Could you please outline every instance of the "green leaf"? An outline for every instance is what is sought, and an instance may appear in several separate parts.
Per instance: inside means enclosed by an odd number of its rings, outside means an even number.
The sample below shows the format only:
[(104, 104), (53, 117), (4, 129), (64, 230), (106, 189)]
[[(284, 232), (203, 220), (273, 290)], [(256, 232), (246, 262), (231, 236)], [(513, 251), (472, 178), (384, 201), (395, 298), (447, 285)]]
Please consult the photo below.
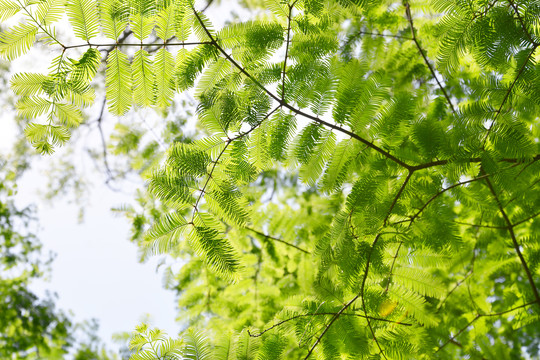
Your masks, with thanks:
[(180, 1), (176, 4), (175, 11), (175, 27), (174, 25), (176, 38), (180, 41), (186, 41), (191, 33), (194, 17), (193, 12), (189, 6), (190, 2), (188, 1)]
[(171, 5), (163, 9), (158, 12), (156, 20), (156, 35), (165, 42), (175, 35), (175, 6)]
[(24, 24), (20, 24), (4, 32), (0, 33), (0, 56), (4, 57), (6, 60), (10, 61), (26, 53), (31, 47), (35, 41), (38, 29), (34, 24), (25, 23)]
[(106, 81), (106, 92), (109, 111), (117, 115), (122, 115), (126, 113), (131, 106), (132, 91), (131, 86), (131, 68), (127, 56), (116, 48), (109, 53), (107, 58)]
[(21, 10), (21, 6), (19, 4), (14, 1), (8, 0), (1, 0), (0, 3), (0, 21), (4, 21), (8, 19), (16, 14)]
[(155, 101), (155, 75), (152, 61), (148, 52), (144, 50), (138, 50), (134, 56), (132, 66), (133, 86), (134, 86), (133, 90), (134, 102), (141, 106), (147, 107), (153, 105)]
[(100, 8), (100, 14), (104, 33), (109, 39), (117, 40), (126, 29), (129, 18), (129, 11), (128, 2), (121, 0), (102, 0), (99, 2)]
[(154, 27), (155, 23), (155, 18), (156, 6), (155, 1), (149, 0), (135, 0), (131, 2), (130, 27), (132, 31), (134, 36), (138, 39), (142, 41), (149, 37)]
[(321, 191), (332, 192), (340, 189), (347, 176), (349, 167), (352, 161), (353, 149), (352, 140), (347, 139), (340, 142), (334, 149), (321, 182)]
[(71, 24), (75, 33), (75, 35), (83, 40), (87, 41), (96, 36), (97, 36), (99, 30), (98, 13), (96, 3), (92, 0), (68, 0), (66, 4), (66, 10)]
[(168, 107), (171, 103), (174, 92), (174, 87), (173, 76), (175, 65), (174, 59), (171, 53), (163, 47), (156, 53), (155, 60), (155, 68), (157, 84), (156, 85), (156, 106), (161, 107)]
[(14, 75), (11, 79), (10, 85), (15, 94), (21, 96), (26, 96), (41, 95), (45, 93), (43, 89), (43, 84), (48, 81), (52, 81), (50, 77), (46, 75), (37, 73), (19, 73)]
[(184, 338), (184, 348), (182, 354), (182, 359), (197, 360), (208, 360), (212, 359), (211, 354), (211, 349), (208, 338), (201, 332), (188, 331)]
[(33, 119), (38, 117), (50, 111), (52, 103), (48, 100), (42, 97), (34, 96), (29, 97), (24, 97), (20, 99), (17, 103), (17, 109), (20, 115), (28, 119)]
[(216, 230), (205, 226), (199, 226), (197, 225), (192, 227), (188, 235), (189, 240), (191, 245), (197, 253), (205, 259), (208, 266), (218, 274), (228, 279), (232, 279), (236, 275), (240, 268), (240, 264), (236, 252), (226, 239)]
[(151, 249), (152, 254), (165, 254), (172, 251), (189, 224), (180, 212), (172, 212), (161, 217), (148, 231), (145, 236), (145, 238), (148, 243), (147, 247)]
[(96, 74), (100, 65), (101, 59), (101, 53), (97, 49), (91, 48), (86, 51), (78, 61), (73, 61), (72, 59), (73, 64), (72, 68), (71, 79), (75, 82), (81, 82), (85, 84), (89, 84), (92, 81)]
[(75, 105), (58, 103), (53, 103), (53, 110), (55, 115), (58, 119), (62, 125), (70, 128), (77, 127), (82, 121), (82, 114), (80, 110)]

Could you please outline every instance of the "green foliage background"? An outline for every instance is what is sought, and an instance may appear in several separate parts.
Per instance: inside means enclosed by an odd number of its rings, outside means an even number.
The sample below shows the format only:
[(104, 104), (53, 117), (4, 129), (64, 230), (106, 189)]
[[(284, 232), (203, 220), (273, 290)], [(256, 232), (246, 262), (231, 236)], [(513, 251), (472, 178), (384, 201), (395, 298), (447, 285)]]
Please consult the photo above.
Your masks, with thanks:
[[(178, 293), (180, 316), (188, 327), (177, 341), (142, 325), (132, 339), (133, 359), (175, 358), (200, 359), (381, 358), (385, 359), (478, 358), (510, 359), (538, 355), (540, 297), (538, 287), (540, 248), (538, 238), (540, 199), (539, 195), (540, 7), (537, 1), (432, 0), (395, 2), (370, 0), (245, 2), (253, 16), (247, 21), (233, 21), (217, 31), (199, 5), (187, 0), (106, 0), (42, 1), (2, 0), (0, 14), (3, 20), (20, 13), (22, 21), (0, 35), (0, 54), (9, 60), (27, 52), (37, 39), (57, 52), (48, 74), (20, 73), (11, 82), (21, 116), (35, 120), (26, 127), (26, 136), (39, 152), (48, 153), (69, 140), (70, 132), (85, 120), (81, 109), (94, 103), (94, 79), (105, 61), (105, 83), (108, 111), (123, 116), (133, 107), (169, 108), (175, 93), (194, 89), (200, 130), (193, 139), (179, 137), (178, 127), (166, 127), (169, 148), (162, 160), (156, 146), (140, 152), (137, 132), (123, 127), (116, 151), (133, 158), (148, 181), (148, 193), (141, 192), (136, 206), (120, 209), (133, 219), (133, 240), (140, 245), (142, 258), (162, 253), (185, 263), (179, 271), (171, 270), (166, 285)], [(66, 13), (76, 41), (70, 44), (55, 34), (55, 25)]]

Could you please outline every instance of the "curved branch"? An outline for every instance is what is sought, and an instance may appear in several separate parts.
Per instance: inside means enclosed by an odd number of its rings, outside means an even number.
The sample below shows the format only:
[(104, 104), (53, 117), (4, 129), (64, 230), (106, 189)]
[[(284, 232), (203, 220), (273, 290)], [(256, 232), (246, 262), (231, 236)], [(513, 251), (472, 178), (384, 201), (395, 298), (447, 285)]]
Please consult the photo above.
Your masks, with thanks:
[[(262, 331), (257, 334), (251, 334), (248, 329), (249, 337), (259, 337), (271, 330), (283, 324), (296, 319), (304, 317), (313, 316), (328, 316), (332, 315), (334, 316), (338, 313), (327, 312), (322, 313), (313, 313), (303, 314), (297, 315), (287, 319), (281, 321)], [(343, 313), (342, 316), (354, 316), (364, 318), (369, 318), (372, 320), (386, 322), (398, 325), (407, 326), (413, 326), (409, 323), (404, 323), (390, 320), (382, 318), (372, 317), (366, 317), (365, 315), (356, 313)]]
[(444, 347), (450, 343), (451, 343), (460, 335), (470, 326), (481, 317), (487, 317), (500, 316), (505, 314), (519, 309), (525, 307), (532, 305), (537, 303), (537, 301), (533, 301), (533, 302), (526, 303), (504, 311), (494, 313), (486, 314), (478, 314), (462, 328), (453, 336), (437, 349), (435, 352), (436, 353), (443, 349)]
[(413, 41), (418, 49), (425, 63), (429, 69), (433, 77), (436, 81), (439, 87), (447, 101), (451, 109), (454, 114), (457, 113), (448, 94), (446, 90), (439, 80), (434, 69), (421, 46), (417, 38), (411, 13), (410, 9), (410, 5), (408, 1), (405, 1), (404, 4), (406, 16), (410, 26)]
[(517, 18), (520, 23), (523, 30), (526, 36), (531, 43), (536, 46), (540, 45), (539, 43), (535, 42), (525, 24), (522, 17), (519, 13), (518, 9), (513, 0), (508, 0), (515, 13)]
[(265, 234), (255, 229), (249, 227), (245, 227), (245, 229), (250, 231), (263, 237), (267, 239), (273, 240), (294, 248), (298, 250), (307, 254), (311, 254), (312, 253), (298, 246), (281, 239), (268, 235)]
[(494, 124), (501, 112), (503, 107), (508, 99), (515, 85), (520, 77), (524, 71), (529, 61), (536, 50), (540, 44), (535, 44), (525, 60), (517, 74), (512, 83), (508, 89), (489, 127), (483, 140), (482, 148), (485, 148), (485, 145)]
[(513, 246), (519, 258), (523, 268), (525, 272), (529, 283), (532, 290), (537, 303), (540, 308), (540, 295), (533, 278), (530, 270), (525, 260), (521, 251), (514, 232), (514, 226), (511, 222), (506, 212), (503, 207), (497, 194), (489, 178), (486, 178), (486, 183), (496, 202), (500, 212), (508, 226), (507, 228), (512, 240)]
[(306, 113), (301, 110), (294, 107), (283, 100), (269, 90), (248, 72), (235, 60), (218, 44), (217, 40), (204, 25), (196, 9), (192, 5), (192, 9), (198, 21), (211, 41), (210, 42), (224, 57), (244, 75), (271, 98), (282, 106), (296, 114), (349, 136), (359, 141), (382, 155), (388, 159), (407, 169), (411, 169), (412, 167), (387, 151), (351, 131), (334, 124), (330, 123), (310, 114)]
[[(499, 170), (496, 172), (489, 174), (485, 174), (466, 181), (459, 182), (441, 190), (430, 198), (418, 211), (416, 214), (412, 215), (410, 219), (405, 221), (415, 222), (414, 221), (425, 209), (429, 204), (439, 196), (450, 190), (459, 186), (474, 182), (480, 180), (485, 179), (496, 174), (514, 167), (520, 164), (515, 162), (515, 164)], [(404, 220), (400, 222), (405, 222)]]

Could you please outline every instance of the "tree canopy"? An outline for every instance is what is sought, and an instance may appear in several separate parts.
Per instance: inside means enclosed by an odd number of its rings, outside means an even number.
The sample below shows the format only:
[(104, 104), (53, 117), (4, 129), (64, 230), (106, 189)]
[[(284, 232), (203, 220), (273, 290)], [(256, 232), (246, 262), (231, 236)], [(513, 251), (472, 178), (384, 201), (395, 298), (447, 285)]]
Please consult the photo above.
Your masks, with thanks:
[[(184, 264), (178, 271), (172, 266), (165, 283), (178, 294), (180, 317), (187, 327), (178, 340), (166, 337), (162, 332), (141, 325), (132, 339), (133, 359), (311, 359), (427, 359), (436, 358), (511, 359), (539, 355), (540, 274), (539, 209), (540, 4), (535, 0), (458, 0), (406, 1), (346, 0), (246, 1), (240, 4), (250, 10), (251, 18), (233, 20), (216, 30), (203, 5), (187, 0), (68, 0), (1, 0), (0, 19), (20, 18), (0, 35), (0, 54), (9, 61), (27, 52), (38, 41), (56, 54), (47, 74), (25, 72), (14, 75), (10, 86), (18, 97), (18, 114), (30, 120), (24, 133), (38, 152), (49, 153), (69, 141), (70, 133), (85, 121), (84, 108), (90, 108), (104, 83), (108, 112), (121, 116), (134, 108), (150, 107), (163, 112), (173, 105), (175, 93), (190, 91), (197, 100), (198, 131), (193, 138), (178, 136), (178, 127), (166, 127), (168, 151), (162, 157), (156, 146), (146, 148), (136, 156), (157, 165), (142, 173), (149, 183), (132, 207), (119, 208), (133, 220), (133, 239), (140, 247), (142, 257), (165, 254)], [(129, 155), (139, 147), (137, 134), (127, 126), (117, 144), (118, 153)]]

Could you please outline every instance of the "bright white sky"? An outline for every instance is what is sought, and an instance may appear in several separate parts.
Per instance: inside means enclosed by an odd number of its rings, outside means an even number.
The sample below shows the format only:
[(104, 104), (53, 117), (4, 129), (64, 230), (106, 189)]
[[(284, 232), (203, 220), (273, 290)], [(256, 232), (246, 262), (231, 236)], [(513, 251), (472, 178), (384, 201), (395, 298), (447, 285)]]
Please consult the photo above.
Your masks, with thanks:
[[(129, 235), (129, 224), (127, 220), (112, 213), (110, 209), (115, 206), (133, 201), (129, 194), (112, 191), (103, 184), (103, 175), (96, 172), (91, 166), (87, 166), (90, 178), (94, 185), (88, 195), (89, 205), (85, 207), (84, 223), (78, 223), (78, 207), (63, 198), (53, 200), (54, 206), (36, 194), (44, 191), (47, 179), (44, 173), (52, 160), (45, 156), (34, 161), (32, 169), (25, 174), (19, 183), (16, 201), (19, 206), (31, 204), (37, 205), (37, 216), (40, 226), (38, 237), (44, 245), (44, 253), (51, 251), (58, 254), (53, 263), (49, 282), (37, 282), (32, 288), (40, 294), (47, 290), (58, 293), (57, 307), (73, 312), (74, 320), (79, 321), (96, 318), (100, 321), (100, 336), (111, 348), (112, 333), (130, 331), (148, 314), (152, 325), (164, 329), (170, 334), (176, 334), (180, 328), (175, 321), (177, 315), (173, 293), (162, 288), (162, 274), (156, 272), (157, 258), (143, 265), (138, 262), (136, 246), (128, 241)], [(2, 155), (12, 141), (14, 133), (11, 117), (3, 116), (0, 121), (0, 147)], [(52, 156), (62, 156), (61, 152)], [(92, 162), (87, 159), (88, 165)]]

